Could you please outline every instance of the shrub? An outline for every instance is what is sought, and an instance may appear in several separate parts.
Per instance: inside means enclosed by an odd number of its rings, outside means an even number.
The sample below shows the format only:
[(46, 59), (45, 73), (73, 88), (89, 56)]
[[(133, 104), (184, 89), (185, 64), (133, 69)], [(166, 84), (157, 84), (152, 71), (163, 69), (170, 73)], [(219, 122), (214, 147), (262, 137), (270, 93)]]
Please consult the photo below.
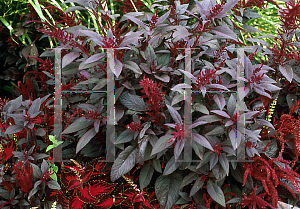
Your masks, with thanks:
[[(299, 105), (297, 94), (299, 78), (296, 73), (298, 68), (297, 34), (298, 28), (297, 2), (286, 3), (286, 8), (281, 7), (274, 1), (269, 2), (279, 7), (282, 26), (278, 31), (279, 45), (270, 46), (259, 37), (247, 40), (258, 44), (250, 47), (238, 40), (243, 35), (240, 27), (235, 24), (235, 20), (256, 18), (251, 2), (233, 0), (219, 3), (207, 0), (192, 3), (181, 1), (157, 1), (151, 7), (160, 12), (155, 14), (143, 12), (129, 12), (120, 17), (105, 9), (104, 2), (76, 0), (77, 6), (67, 8), (71, 15), (65, 11), (58, 10), (63, 20), (51, 25), (49, 21), (35, 21), (41, 24), (40, 31), (58, 42), (58, 49), (62, 49), (62, 90), (79, 90), (80, 94), (63, 93), (63, 148), (62, 155), (64, 159), (76, 158), (83, 162), (88, 157), (96, 158), (105, 154), (106, 124), (110, 123), (107, 114), (110, 95), (106, 95), (106, 81), (109, 77), (110, 68), (108, 51), (113, 48), (115, 95), (115, 133), (116, 159), (107, 169), (96, 161), (81, 163), (73, 160), (71, 165), (61, 166), (59, 175), (63, 190), (53, 193), (58, 202), (67, 208), (76, 201), (83, 207), (100, 208), (104, 207), (157, 208), (157, 202), (151, 202), (154, 192), (145, 188), (152, 185), (161, 209), (179, 208), (183, 204), (189, 204), (188, 208), (205, 207), (265, 207), (276, 208), (279, 201), (297, 201), (299, 190), (298, 158), (299, 154), (299, 122), (297, 115)], [(52, 123), (38, 129), (36, 125), (53, 119), (53, 112), (46, 97), (35, 99), (30, 98), (21, 104), (21, 98), (3, 103), (2, 128), (6, 135), (2, 135), (3, 140), (12, 141), (10, 134), (17, 134), (17, 141), (21, 140), (19, 135), (27, 133), (33, 144), (46, 148), (50, 143), (48, 136), (53, 134)], [(90, 29), (73, 20), (76, 9), (85, 9), (92, 13), (98, 24), (95, 29)], [(47, 67), (45, 83), (52, 87), (54, 83), (53, 67), (40, 58), (35, 58)], [(23, 154), (20, 168), (30, 174), (29, 158)], [(275, 109), (284, 107), (286, 98), (290, 111), (279, 111), (273, 116)], [(53, 56), (53, 50), (46, 50), (41, 57)], [(245, 55), (236, 52), (236, 48), (244, 49)], [(263, 7), (264, 1), (258, 1), (256, 6)], [(266, 55), (267, 62), (257, 59)], [(120, 182), (122, 178), (127, 182), (123, 187)], [(237, 72), (244, 67), (244, 75)], [(8, 150), (3, 156), (12, 155)], [(22, 187), (23, 192), (32, 188)], [(191, 99), (185, 96), (191, 91)], [(233, 7), (234, 16), (229, 14)], [(186, 67), (191, 63), (191, 71)], [(282, 101), (276, 107), (276, 101)], [(119, 191), (125, 191), (121, 197)], [(17, 175), (16, 179), (25, 178)], [(46, 133), (40, 129), (47, 129)]]

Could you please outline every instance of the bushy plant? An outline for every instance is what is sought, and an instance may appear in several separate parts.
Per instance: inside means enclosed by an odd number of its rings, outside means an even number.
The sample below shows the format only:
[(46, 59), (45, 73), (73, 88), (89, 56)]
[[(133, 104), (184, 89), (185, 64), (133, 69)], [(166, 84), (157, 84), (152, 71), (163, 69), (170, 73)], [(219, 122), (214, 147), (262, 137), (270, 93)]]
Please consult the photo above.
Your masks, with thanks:
[[(249, 47), (239, 39), (243, 37), (243, 30), (234, 22), (258, 17), (251, 8), (255, 6), (264, 7), (265, 1), (223, 1), (219, 2), (207, 0), (191, 2), (183, 1), (156, 1), (151, 8), (160, 12), (154, 13), (137, 11), (124, 14), (120, 17), (106, 10), (106, 1), (92, 1), (76, 0), (77, 6), (69, 7), (67, 11), (59, 10), (61, 20), (52, 24), (50, 20), (34, 21), (42, 26), (38, 29), (58, 43), (57, 49), (62, 49), (62, 90), (76, 90), (82, 92), (75, 94), (63, 92), (63, 145), (62, 158), (67, 159), (76, 158), (71, 165), (60, 167), (59, 178), (63, 187), (61, 191), (51, 193), (64, 208), (84, 207), (103, 208), (158, 208), (157, 202), (151, 202), (154, 192), (146, 188), (152, 185), (160, 208), (166, 209), (183, 207), (194, 208), (228, 207), (277, 208), (278, 201), (297, 202), (300, 190), (298, 168), (299, 145), (298, 92), (298, 14), (299, 2), (288, 2), (284, 8), (273, 1), (268, 2), (278, 7), (282, 25), (278, 31), (278, 45), (269, 45), (260, 37), (247, 39), (255, 45)], [(16, 134), (18, 143), (23, 137), (42, 150), (52, 144), (48, 137), (53, 134), (53, 111), (46, 97), (34, 99), (30, 97), (23, 104), (20, 97), (9, 102), (3, 100), (2, 134), (6, 150), (2, 157), (7, 160), (11, 154), (12, 134)], [(115, 134), (116, 158), (114, 162), (105, 166), (97, 161), (77, 163), (91, 157), (104, 156), (106, 147), (107, 103), (112, 95), (115, 100)], [(46, 50), (38, 60), (42, 65), (39, 72), (46, 75), (42, 83), (51, 89), (54, 84), (54, 70), (47, 57), (54, 56), (53, 50)], [(88, 10), (95, 18), (98, 26), (94, 29), (89, 29), (73, 19), (77, 9)], [(105, 94), (109, 69), (107, 50), (113, 48), (115, 94), (110, 95)], [(37, 160), (16, 152), (17, 157), (22, 158), (18, 165), (28, 176), (16, 175), (16, 179), (31, 178), (29, 160)], [(32, 189), (33, 196), (43, 189), (42, 183), (49, 182), (41, 179), (37, 189), (20, 185), (24, 194)], [(123, 189), (120, 183), (122, 177), (127, 182)], [(236, 48), (244, 49), (245, 54), (238, 54)], [(266, 56), (268, 61), (258, 60), (259, 56)], [(187, 70), (190, 55), (191, 73)], [(184, 95), (192, 90), (190, 99)], [(46, 124), (38, 129), (37, 124)], [(237, 71), (244, 68), (244, 74)], [(286, 101), (289, 108), (284, 109)], [(46, 172), (47, 179), (50, 174)]]

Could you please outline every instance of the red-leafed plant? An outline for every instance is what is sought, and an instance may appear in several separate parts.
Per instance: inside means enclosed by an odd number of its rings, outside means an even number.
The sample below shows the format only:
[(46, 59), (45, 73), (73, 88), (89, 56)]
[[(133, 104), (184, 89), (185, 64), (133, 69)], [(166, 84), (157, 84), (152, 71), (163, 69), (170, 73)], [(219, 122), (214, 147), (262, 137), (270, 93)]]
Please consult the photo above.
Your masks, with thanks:
[[(38, 38), (22, 52), (29, 68), (38, 62), (34, 69), (26, 70), (23, 78), (14, 89), (18, 97), (0, 101), (0, 172), (1, 180), (0, 205), (5, 208), (48, 207), (58, 204), (64, 208), (170, 209), (174, 208), (277, 208), (279, 201), (298, 203), (300, 190), (299, 159), (300, 154), (299, 123), (299, 23), (299, 1), (290, 1), (285, 4), (279, 4), (274, 1), (232, 0), (216, 1), (212, 0), (192, 1), (155, 1), (151, 8), (145, 1), (133, 1), (77, 0), (66, 10), (46, 4), (39, 10), (39, 5), (31, 4), (38, 12), (27, 15), (28, 19), (40, 16), (38, 20), (30, 20), (27, 24), (35, 25), (56, 48), (46, 50), (38, 58), (36, 45)], [(278, 8), (281, 22), (273, 42), (266, 36), (253, 38), (256, 34), (246, 34), (256, 30), (248, 25), (248, 20), (257, 19), (256, 9), (266, 9), (271, 4)], [(62, 90), (61, 101), (54, 101), (54, 97)], [(59, 155), (63, 161), (55, 164), (51, 161)], [(104, 163), (105, 155), (113, 159), (113, 163)], [(57, 60), (57, 54), (55, 50), (61, 50), (61, 60)], [(53, 96), (53, 87), (62, 84)], [(3, 78), (16, 70), (9, 69)], [(61, 110), (61, 115), (54, 115), (57, 110)], [(58, 84), (57, 75), (62, 77)], [(61, 69), (61, 74), (53, 71)]]

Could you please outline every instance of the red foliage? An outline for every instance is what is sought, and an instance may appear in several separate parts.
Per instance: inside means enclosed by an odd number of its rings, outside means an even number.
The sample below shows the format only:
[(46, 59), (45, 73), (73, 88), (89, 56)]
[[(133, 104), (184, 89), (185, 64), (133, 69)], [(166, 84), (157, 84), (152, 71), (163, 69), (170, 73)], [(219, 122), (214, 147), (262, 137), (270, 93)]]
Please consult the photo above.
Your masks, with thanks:
[(144, 120), (150, 120), (153, 122), (157, 124), (161, 124), (164, 118), (160, 113), (160, 111), (165, 105), (162, 104), (164, 100), (163, 97), (165, 93), (166, 92), (161, 92), (162, 86), (160, 83), (158, 84), (154, 81), (152, 79), (146, 78), (144, 77), (140, 82), (140, 84), (143, 88), (141, 92), (147, 94), (141, 97), (142, 98), (148, 98), (147, 103), (147, 109), (146, 114), (150, 115)]
[(299, 23), (300, 17), (300, 4), (298, 0), (290, 0), (289, 2), (285, 2), (286, 8), (282, 8), (280, 11), (280, 19), (282, 22), (285, 29), (295, 29), (299, 28), (298, 21)]
[(24, 96), (22, 97), (26, 100), (33, 96), (34, 96), (35, 99), (34, 89), (32, 81), (30, 77), (28, 77), (26, 81), (26, 83), (23, 81), (25, 84), (23, 84), (20, 80), (18, 83), (18, 87), (16, 87), (17, 91), (22, 95)]
[(134, 4), (136, 9), (137, 7), (139, 11), (143, 11), (142, 7), (145, 6), (143, 2), (140, 0), (116, 0), (113, 2), (117, 2), (121, 3), (119, 7), (119, 8), (122, 12), (124, 14), (131, 12), (136, 12), (133, 5)]
[(266, 194), (267, 193), (262, 193), (258, 195), (256, 194), (257, 186), (255, 186), (255, 187), (248, 197), (245, 192), (243, 195), (242, 202), (239, 204), (244, 207), (248, 207), (253, 209), (260, 208), (267, 208), (267, 207), (276, 209), (275, 208), (263, 199)]
[(178, 124), (177, 123), (175, 127), (176, 131), (175, 132), (171, 132), (171, 134), (175, 135), (167, 142), (170, 143), (174, 141), (174, 140), (179, 141), (182, 139), (184, 139), (186, 142), (185, 135), (186, 133), (189, 137), (191, 133), (189, 130), (189, 128), (186, 132), (184, 129), (184, 124), (180, 125)]
[(73, 160), (73, 165), (64, 166), (61, 172), (60, 176), (63, 189), (57, 193), (58, 202), (65, 208), (79, 209), (84, 208), (85, 205), (90, 204), (95, 205), (99, 208), (104, 204), (109, 207), (112, 205), (107, 205), (107, 202), (111, 202), (111, 198), (104, 197), (104, 195), (112, 192), (116, 185), (115, 183), (108, 183), (107, 173), (101, 173), (101, 171), (104, 167), (105, 163), (95, 160), (83, 166)]
[(5, 144), (7, 145), (2, 145), (2, 149), (0, 149), (0, 163), (3, 164), (14, 154), (12, 152), (16, 150), (15, 145), (14, 147), (14, 142), (10, 142), (10, 143)]
[(244, 166), (245, 170), (243, 182), (243, 186), (245, 185), (248, 175), (260, 182), (263, 186), (266, 193), (265, 195), (272, 203), (272, 205), (276, 207), (277, 203), (280, 199), (279, 198), (277, 188), (279, 184), (286, 189), (296, 199), (296, 195), (294, 191), (281, 181), (281, 179), (285, 179), (289, 181), (294, 187), (299, 194), (300, 189), (299, 185), (300, 181), (300, 175), (294, 171), (288, 168), (289, 162), (285, 160), (277, 158), (273, 159), (267, 159), (267, 160), (260, 156), (256, 156), (252, 158), (253, 161), (249, 163), (245, 163)]
[(220, 144), (213, 146), (213, 148), (214, 149), (213, 153), (217, 153), (219, 155), (222, 153), (220, 152), (224, 149), (221, 147), (221, 144)]
[[(28, 160), (26, 162), (26, 167), (24, 166), (25, 162), (21, 161), (20, 160), (17, 164), (13, 165), (13, 169), (15, 173), (15, 177), (14, 178), (19, 182), (17, 182), (20, 187), (21, 187), (21, 191), (22, 191), (25, 193), (29, 193), (29, 192), (33, 185), (32, 180), (33, 180), (32, 176), (33, 172), (33, 169)], [(20, 169), (17, 167), (20, 166)]]
[(196, 81), (197, 83), (197, 87), (195, 87), (195, 90), (200, 90), (202, 86), (203, 87), (208, 84), (222, 84), (222, 81), (220, 75), (217, 75), (216, 72), (218, 70), (214, 69), (203, 69), (200, 73), (199, 71), (199, 76)]
[(131, 122), (128, 126), (129, 129), (135, 131), (139, 132), (141, 129), (142, 129), (140, 124), (133, 122)]

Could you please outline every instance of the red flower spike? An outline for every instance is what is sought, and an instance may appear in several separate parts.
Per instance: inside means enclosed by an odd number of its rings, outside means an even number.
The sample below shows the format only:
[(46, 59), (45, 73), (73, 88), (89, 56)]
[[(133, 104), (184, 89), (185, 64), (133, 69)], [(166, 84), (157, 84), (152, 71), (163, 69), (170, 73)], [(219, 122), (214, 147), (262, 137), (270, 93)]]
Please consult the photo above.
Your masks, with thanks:
[(11, 152), (15, 151), (14, 142), (11, 142), (5, 145), (2, 145), (3, 149), (0, 150), (0, 163), (3, 164), (14, 154)]
[(179, 140), (184, 139), (186, 142), (185, 135), (186, 133), (188, 137), (189, 136), (191, 135), (191, 132), (188, 127), (186, 132), (184, 129), (184, 124), (181, 126), (177, 124), (176, 124), (175, 128), (176, 130), (175, 132), (171, 132), (171, 134), (175, 135), (166, 143), (170, 143), (176, 140), (177, 141), (181, 141)]
[(166, 92), (161, 92), (162, 87), (161, 83), (158, 84), (152, 80), (144, 77), (140, 82), (140, 84), (143, 88), (141, 92), (147, 94), (141, 97), (142, 98), (148, 98), (147, 105), (147, 109), (146, 113), (152, 121), (153, 122), (161, 125), (163, 121), (161, 121), (165, 118), (160, 114), (160, 111), (165, 105), (162, 104), (164, 100), (163, 97), (165, 93)]
[(215, 69), (204, 69), (200, 72), (199, 73), (199, 77), (197, 77), (196, 82), (197, 83), (195, 89), (196, 90), (200, 90), (201, 88), (202, 87), (209, 84), (222, 84), (222, 81), (220, 75), (216, 74), (217, 70)]
[[(13, 165), (14, 172), (16, 173), (15, 178), (15, 179), (19, 181), (17, 182), (21, 188), (21, 190), (25, 193), (29, 193), (30, 190), (33, 186), (32, 182), (33, 176), (32, 177), (33, 171), (32, 166), (31, 166), (29, 161), (27, 159), (26, 166), (25, 168), (24, 164), (26, 164), (22, 161), (19, 161), (17, 164)], [(20, 170), (18, 167), (16, 166), (20, 166)]]
[(222, 153), (220, 152), (224, 149), (221, 147), (221, 144), (220, 144), (213, 146), (213, 148), (214, 149), (213, 153), (217, 153), (219, 155)]
[(140, 124), (133, 122), (131, 122), (128, 126), (129, 129), (134, 131), (138, 132), (142, 129)]
[(265, 196), (265, 193), (260, 194), (258, 195), (256, 194), (257, 186), (255, 186), (254, 190), (251, 192), (249, 196), (248, 196), (244, 193), (243, 195), (242, 202), (239, 204), (244, 207), (248, 206), (248, 207), (253, 209), (260, 208), (267, 208), (267, 207), (275, 209), (275, 207), (271, 205), (262, 198)]

